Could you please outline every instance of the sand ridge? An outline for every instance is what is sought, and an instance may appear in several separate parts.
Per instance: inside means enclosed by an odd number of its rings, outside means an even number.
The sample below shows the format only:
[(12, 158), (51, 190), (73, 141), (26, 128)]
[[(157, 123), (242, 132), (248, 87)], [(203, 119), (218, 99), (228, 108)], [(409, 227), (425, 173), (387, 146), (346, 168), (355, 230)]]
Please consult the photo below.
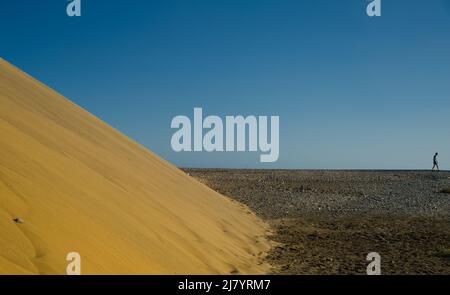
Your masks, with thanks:
[[(65, 274), (67, 253), (75, 251), (82, 255), (82, 274), (226, 274), (234, 272), (258, 274), (268, 272), (269, 265), (261, 263), (261, 256), (271, 247), (265, 237), (270, 228), (245, 207), (215, 192), (157, 156), (57, 93), (0, 58), (0, 274)], [(18, 225), (12, 219), (20, 217), (24, 222)]]

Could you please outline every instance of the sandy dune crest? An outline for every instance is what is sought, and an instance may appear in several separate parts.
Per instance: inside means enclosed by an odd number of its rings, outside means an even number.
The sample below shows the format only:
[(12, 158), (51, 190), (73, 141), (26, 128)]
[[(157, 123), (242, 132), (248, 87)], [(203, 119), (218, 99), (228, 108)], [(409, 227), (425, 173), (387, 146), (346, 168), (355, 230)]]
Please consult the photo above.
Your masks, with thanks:
[[(0, 274), (64, 274), (67, 266), (66, 254), (73, 251), (80, 253), (82, 259), (81, 266), (83, 274), (194, 274), (265, 273), (269, 266), (260, 263), (260, 254), (268, 250), (269, 244), (264, 237), (269, 228), (242, 205), (222, 196), (189, 177), (184, 173), (41, 83), (19, 70), (0, 58)], [(15, 218), (21, 218), (22, 223), (13, 222)]]

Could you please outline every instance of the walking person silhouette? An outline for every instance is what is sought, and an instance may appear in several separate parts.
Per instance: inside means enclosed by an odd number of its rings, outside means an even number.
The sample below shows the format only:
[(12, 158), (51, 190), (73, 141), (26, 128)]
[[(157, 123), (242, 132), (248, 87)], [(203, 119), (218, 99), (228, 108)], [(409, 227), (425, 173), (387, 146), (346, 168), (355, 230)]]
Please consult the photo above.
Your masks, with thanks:
[(437, 160), (438, 154), (437, 152), (436, 152), (433, 158), (433, 164), (432, 173), (435, 169), (436, 168), (439, 173), (439, 164)]

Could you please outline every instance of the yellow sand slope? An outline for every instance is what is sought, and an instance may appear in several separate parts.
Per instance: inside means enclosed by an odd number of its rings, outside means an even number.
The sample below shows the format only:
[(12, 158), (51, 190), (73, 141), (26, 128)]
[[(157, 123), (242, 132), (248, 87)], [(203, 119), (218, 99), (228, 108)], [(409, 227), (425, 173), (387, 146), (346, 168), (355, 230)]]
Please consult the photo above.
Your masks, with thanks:
[[(263, 236), (268, 228), (245, 207), (224, 197), (192, 179), (175, 167), (161, 159), (41, 83), (0, 59), (0, 274), (65, 274), (67, 265), (66, 254), (73, 251), (80, 253), (82, 274), (210, 274), (235, 272), (244, 273), (262, 273), (268, 270), (267, 265), (260, 265), (258, 255), (269, 247)], [(13, 218), (22, 218), (23, 224), (14, 223)]]

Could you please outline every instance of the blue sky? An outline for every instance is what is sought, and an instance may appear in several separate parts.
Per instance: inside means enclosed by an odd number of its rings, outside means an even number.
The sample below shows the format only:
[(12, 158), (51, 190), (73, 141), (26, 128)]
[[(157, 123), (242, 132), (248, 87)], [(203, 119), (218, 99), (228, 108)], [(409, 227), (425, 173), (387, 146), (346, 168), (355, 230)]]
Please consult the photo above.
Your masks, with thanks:
[[(66, 0), (25, 1), (3, 0), (0, 4), (0, 56), (42, 81), (156, 153), (180, 166), (199, 167), (375, 169), (429, 169), (434, 151), (439, 151), (442, 168), (450, 168), (450, 0), (382, 0), (382, 17), (370, 19), (365, 12), (367, 0), (278, 0), (133, 0), (82, 0), (82, 17), (70, 19), (65, 12)], [(259, 164), (259, 153), (176, 153), (171, 151), (170, 140), (174, 131), (170, 127), (171, 119), (179, 114), (192, 117), (193, 107), (202, 107), (205, 115), (280, 115), (280, 157), (277, 163)]]

